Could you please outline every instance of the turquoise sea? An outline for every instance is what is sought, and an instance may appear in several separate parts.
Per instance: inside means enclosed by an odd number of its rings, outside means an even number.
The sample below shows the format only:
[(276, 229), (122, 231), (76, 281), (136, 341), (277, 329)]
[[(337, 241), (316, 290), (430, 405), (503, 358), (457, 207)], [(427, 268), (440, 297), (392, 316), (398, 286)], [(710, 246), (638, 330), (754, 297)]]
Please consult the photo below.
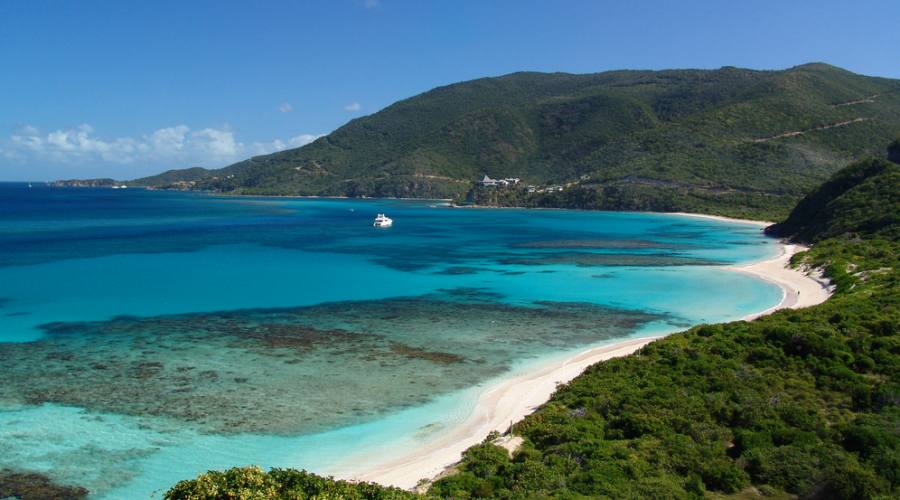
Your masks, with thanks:
[[(58, 483), (84, 486), (97, 498), (154, 498), (177, 481), (207, 470), (247, 464), (300, 467), (321, 473), (341, 472), (354, 457), (384, 457), (434, 438), (468, 416), (480, 387), (546, 360), (623, 338), (678, 331), (694, 324), (732, 320), (779, 303), (782, 291), (772, 284), (720, 267), (772, 258), (777, 246), (754, 225), (672, 215), (573, 211), (450, 208), (440, 201), (348, 200), (227, 197), (130, 189), (61, 189), (0, 183), (0, 451), (0, 469), (41, 473)], [(372, 218), (383, 211), (395, 220), (392, 229), (373, 229)]]

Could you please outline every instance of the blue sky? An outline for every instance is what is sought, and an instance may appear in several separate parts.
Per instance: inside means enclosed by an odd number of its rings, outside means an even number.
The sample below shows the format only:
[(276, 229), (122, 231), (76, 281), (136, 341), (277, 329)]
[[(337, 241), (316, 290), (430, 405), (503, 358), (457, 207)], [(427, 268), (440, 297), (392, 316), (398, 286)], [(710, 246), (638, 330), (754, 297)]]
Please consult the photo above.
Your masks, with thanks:
[(588, 73), (612, 69), (716, 68), (725, 65), (776, 70), (812, 61), (823, 61), (863, 74), (900, 78), (900, 1), (640, 1), (434, 1), (362, 0), (238, 2), (224, 1), (79, 1), (3, 0), (0, 11), (0, 181), (107, 176), (123, 179), (189, 166), (220, 167), (256, 154), (298, 146), (355, 118), (377, 111), (393, 102), (443, 84), (524, 70)]

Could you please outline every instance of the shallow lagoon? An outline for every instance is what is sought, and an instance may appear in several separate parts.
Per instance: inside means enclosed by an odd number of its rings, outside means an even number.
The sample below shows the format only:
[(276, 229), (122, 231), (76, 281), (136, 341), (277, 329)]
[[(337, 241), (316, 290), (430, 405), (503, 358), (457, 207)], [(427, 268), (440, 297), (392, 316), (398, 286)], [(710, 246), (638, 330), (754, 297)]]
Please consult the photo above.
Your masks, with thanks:
[[(202, 470), (245, 464), (304, 467), (319, 472), (337, 472), (343, 457), (375, 448), (404, 448), (432, 437), (466, 417), (480, 386), (545, 359), (630, 336), (679, 330), (689, 325), (733, 319), (773, 306), (782, 296), (778, 287), (716, 266), (760, 260), (774, 255), (775, 243), (761, 235), (758, 226), (668, 215), (566, 211), (451, 209), (437, 202), (234, 198), (135, 190), (55, 189), (0, 184), (0, 375), (7, 381), (0, 393), (0, 446), (9, 451), (0, 458), (0, 468), (45, 472), (56, 481), (86, 486), (98, 497), (146, 497)], [(396, 222), (388, 231), (370, 227), (377, 212), (387, 212)]]

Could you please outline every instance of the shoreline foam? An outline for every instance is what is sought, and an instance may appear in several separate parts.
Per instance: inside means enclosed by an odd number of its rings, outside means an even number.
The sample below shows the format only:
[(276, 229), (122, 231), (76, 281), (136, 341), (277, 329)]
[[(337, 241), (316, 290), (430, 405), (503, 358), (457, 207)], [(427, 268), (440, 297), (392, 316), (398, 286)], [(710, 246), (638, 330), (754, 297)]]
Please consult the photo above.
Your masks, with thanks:
[[(439, 437), (405, 453), (401, 456), (368, 469), (345, 470), (336, 474), (341, 477), (412, 489), (424, 480), (432, 480), (457, 463), (466, 449), (481, 442), (491, 431), (503, 432), (514, 422), (518, 422), (549, 400), (559, 385), (569, 382), (591, 365), (614, 358), (629, 355), (666, 335), (630, 339), (588, 350), (565, 360), (545, 363), (525, 373), (500, 381), (482, 391), (470, 416), (462, 423)], [(808, 248), (801, 245), (779, 242), (780, 250), (779, 255), (771, 259), (746, 265), (728, 266), (724, 269), (751, 275), (779, 286), (782, 290), (782, 299), (778, 304), (763, 311), (745, 316), (742, 320), (749, 321), (781, 309), (807, 307), (821, 303), (829, 298), (833, 290), (826, 282), (789, 267), (791, 256)], [(673, 215), (697, 217), (730, 222), (750, 223), (764, 227), (771, 223), (699, 214), (675, 213)]]

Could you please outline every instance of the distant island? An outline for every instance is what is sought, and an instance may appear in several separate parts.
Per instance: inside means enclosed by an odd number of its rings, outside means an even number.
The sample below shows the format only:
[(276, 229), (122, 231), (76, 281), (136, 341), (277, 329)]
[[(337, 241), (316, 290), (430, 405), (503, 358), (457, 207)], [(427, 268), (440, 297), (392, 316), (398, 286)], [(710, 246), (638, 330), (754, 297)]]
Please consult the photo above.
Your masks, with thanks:
[[(806, 193), (851, 161), (880, 154), (884, 146), (900, 134), (900, 80), (864, 76), (817, 62), (779, 71), (761, 71), (729, 67), (713, 70), (613, 71), (593, 74), (519, 73), (447, 85), (398, 102), (372, 115), (353, 120), (328, 135), (300, 148), (252, 158), (215, 171), (196, 167), (129, 181), (124, 184), (159, 189), (199, 190), (231, 194), (372, 197), (451, 198), (458, 203), (506, 206), (700, 212), (770, 220), (784, 216)], [(521, 182), (507, 185), (484, 185), (484, 176), (495, 179), (516, 178)]]
[(57, 180), (50, 182), (49, 185), (53, 187), (91, 187), (95, 188), (99, 187), (106, 188), (118, 187), (127, 184), (123, 181), (119, 181), (109, 178), (98, 178), (96, 179), (79, 179)]

